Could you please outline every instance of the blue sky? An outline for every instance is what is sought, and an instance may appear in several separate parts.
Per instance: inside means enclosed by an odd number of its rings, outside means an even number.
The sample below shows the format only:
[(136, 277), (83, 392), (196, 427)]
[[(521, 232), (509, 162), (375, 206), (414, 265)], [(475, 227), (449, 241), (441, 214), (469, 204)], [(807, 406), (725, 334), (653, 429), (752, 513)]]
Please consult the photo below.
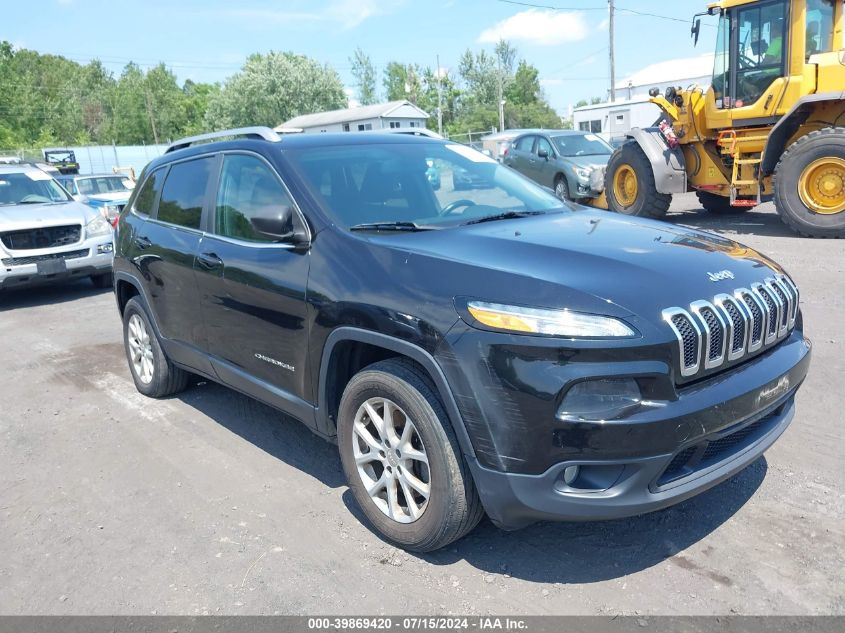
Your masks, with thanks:
[[(84, 63), (96, 57), (117, 73), (131, 59), (146, 67), (163, 60), (182, 80), (219, 81), (236, 72), (248, 53), (288, 49), (333, 65), (347, 86), (352, 86), (348, 57), (358, 45), (368, 53), (379, 71), (391, 60), (435, 66), (438, 53), (442, 68), (456, 69), (459, 56), (466, 48), (491, 50), (495, 39), (505, 35), (525, 58), (540, 70), (540, 77), (549, 102), (563, 115), (578, 99), (604, 95), (608, 85), (607, 0), (525, 0), (526, 3), (580, 9), (555, 12), (497, 0), (145, 0), (5, 0), (0, 38), (40, 52), (60, 54)], [(616, 35), (617, 81), (651, 63), (705, 53), (713, 49), (716, 29), (704, 27), (697, 49), (692, 48), (688, 20), (706, 4), (690, 0), (617, 0)], [(628, 13), (625, 9), (685, 20), (677, 21)]]

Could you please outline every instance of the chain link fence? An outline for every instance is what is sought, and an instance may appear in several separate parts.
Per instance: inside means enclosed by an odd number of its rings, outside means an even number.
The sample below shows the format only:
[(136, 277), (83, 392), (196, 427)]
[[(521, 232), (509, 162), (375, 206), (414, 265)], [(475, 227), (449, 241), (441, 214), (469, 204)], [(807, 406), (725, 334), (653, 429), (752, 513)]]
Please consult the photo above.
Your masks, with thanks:
[(133, 168), (138, 175), (148, 162), (163, 154), (168, 146), (164, 144), (159, 145), (134, 145), (130, 146), (114, 145), (65, 146), (0, 150), (0, 157), (5, 158), (15, 157), (22, 162), (39, 162), (44, 160), (43, 151), (48, 150), (70, 150), (74, 152), (76, 160), (80, 165), (80, 174), (111, 173), (114, 167), (127, 168)]

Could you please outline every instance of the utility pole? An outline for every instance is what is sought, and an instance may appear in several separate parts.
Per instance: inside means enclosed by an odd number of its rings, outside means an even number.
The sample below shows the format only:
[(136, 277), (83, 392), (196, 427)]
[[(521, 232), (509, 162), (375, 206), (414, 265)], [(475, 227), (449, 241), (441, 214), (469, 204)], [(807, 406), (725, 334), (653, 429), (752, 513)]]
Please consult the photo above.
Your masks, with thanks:
[(439, 60), (439, 53), (436, 57), (437, 86), (438, 98), (438, 134), (442, 135), (443, 131), (442, 100), (442, 78)]
[(503, 80), (501, 62), (501, 55), (497, 53), (498, 96), (499, 122), (499, 132), (504, 132), (504, 103), (505, 103), (503, 95)]
[(609, 30), (609, 53), (610, 75), (610, 89), (609, 102), (615, 102), (615, 64), (614, 41), (614, 15), (615, 11), (614, 0), (608, 0), (609, 12), (608, 26)]
[(155, 144), (158, 146), (159, 142), (152, 105), (151, 103), (149, 91), (145, 91), (145, 99), (147, 110), (149, 117)]

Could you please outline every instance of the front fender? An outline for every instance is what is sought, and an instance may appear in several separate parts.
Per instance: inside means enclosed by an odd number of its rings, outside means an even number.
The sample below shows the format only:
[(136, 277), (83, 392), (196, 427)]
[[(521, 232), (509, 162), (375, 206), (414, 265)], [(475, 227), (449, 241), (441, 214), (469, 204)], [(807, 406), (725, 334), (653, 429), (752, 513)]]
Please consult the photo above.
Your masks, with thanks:
[(685, 193), (688, 189), (684, 155), (680, 148), (672, 149), (668, 147), (658, 127), (649, 128), (632, 128), (626, 137), (636, 141), (647, 157), (652, 167), (656, 188), (659, 193), (666, 194)]

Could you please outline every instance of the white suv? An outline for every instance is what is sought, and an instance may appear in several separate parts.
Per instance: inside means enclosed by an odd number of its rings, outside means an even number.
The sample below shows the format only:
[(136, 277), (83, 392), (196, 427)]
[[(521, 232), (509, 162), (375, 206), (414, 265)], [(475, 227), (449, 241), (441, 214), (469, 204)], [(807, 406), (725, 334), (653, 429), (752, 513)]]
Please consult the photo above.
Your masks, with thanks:
[(89, 276), (96, 287), (108, 287), (111, 283), (113, 248), (113, 231), (105, 218), (92, 208), (75, 201), (50, 175), (32, 165), (0, 165), (0, 290), (55, 282), (78, 277)]

